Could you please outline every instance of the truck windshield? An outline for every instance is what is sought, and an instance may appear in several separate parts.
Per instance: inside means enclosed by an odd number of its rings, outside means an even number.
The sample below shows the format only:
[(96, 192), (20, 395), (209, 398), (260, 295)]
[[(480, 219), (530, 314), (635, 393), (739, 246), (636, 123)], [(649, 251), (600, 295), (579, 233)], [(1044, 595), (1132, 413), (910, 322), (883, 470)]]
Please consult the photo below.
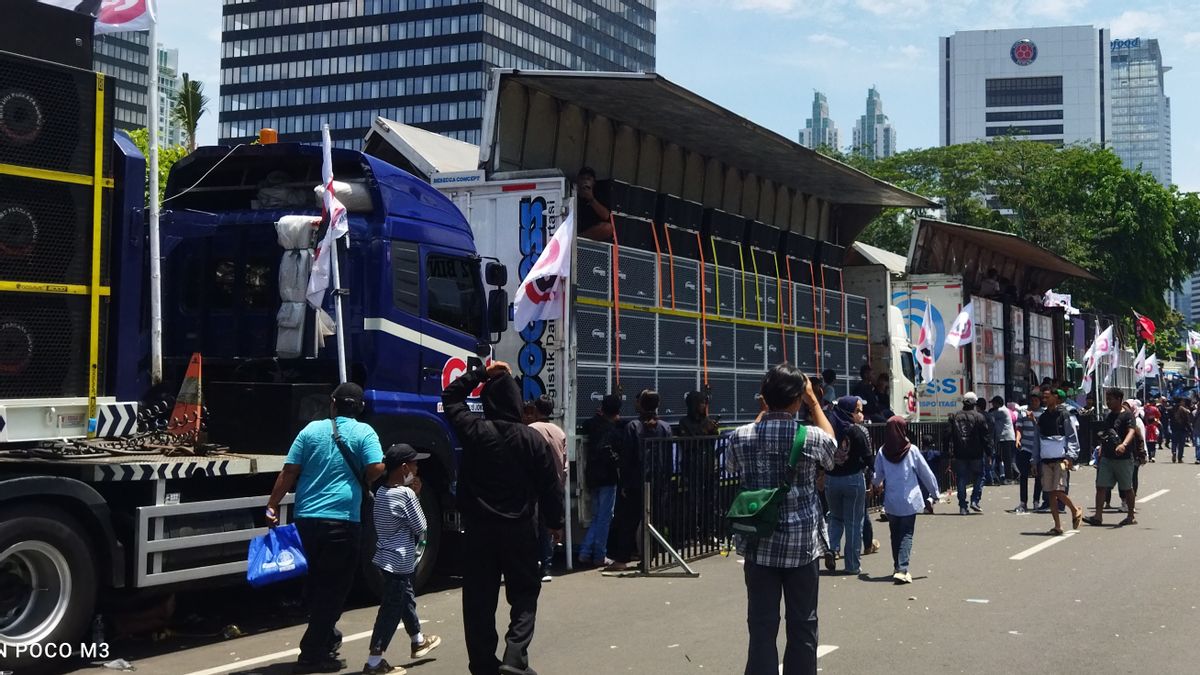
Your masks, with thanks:
[(915, 361), (913, 354), (905, 350), (901, 355), (901, 367), (904, 377), (911, 382), (916, 382)]
[(478, 265), (475, 260), (435, 254), (426, 257), (426, 268), (428, 295), (428, 319), (476, 337), (481, 336), (484, 303)]

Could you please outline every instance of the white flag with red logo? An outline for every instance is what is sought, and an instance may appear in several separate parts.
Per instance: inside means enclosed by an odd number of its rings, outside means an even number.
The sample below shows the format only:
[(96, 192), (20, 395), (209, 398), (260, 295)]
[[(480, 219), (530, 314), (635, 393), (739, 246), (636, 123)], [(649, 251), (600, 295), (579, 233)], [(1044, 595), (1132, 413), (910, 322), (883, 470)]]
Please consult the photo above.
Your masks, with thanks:
[(567, 291), (571, 272), (571, 258), (575, 227), (574, 212), (563, 221), (518, 288), (514, 300), (514, 325), (520, 331), (533, 321), (562, 318), (564, 309), (564, 295)]
[(969, 344), (974, 341), (974, 333), (973, 302), (969, 302), (962, 310), (952, 325), (948, 332), (944, 344), (955, 347), (960, 347), (964, 345)]
[(935, 360), (935, 328), (932, 321), (931, 312), (931, 304), (926, 298), (925, 307), (918, 342), (915, 349), (918, 363), (921, 369), (922, 382), (929, 382), (933, 381)]
[(329, 287), (331, 267), (330, 260), (335, 251), (335, 241), (348, 232), (348, 222), (347, 211), (335, 194), (331, 154), (331, 139), (328, 125), (324, 125), (322, 132), (323, 151), (322, 170), (323, 185), (316, 190), (323, 198), (324, 216), (328, 223), (325, 234), (314, 252), (306, 296), (309, 304), (315, 309), (321, 309), (326, 291)]
[(155, 1), (151, 0), (103, 0), (98, 12), (94, 30), (96, 34), (132, 31), (141, 31), (148, 30), (155, 21), (156, 13)]

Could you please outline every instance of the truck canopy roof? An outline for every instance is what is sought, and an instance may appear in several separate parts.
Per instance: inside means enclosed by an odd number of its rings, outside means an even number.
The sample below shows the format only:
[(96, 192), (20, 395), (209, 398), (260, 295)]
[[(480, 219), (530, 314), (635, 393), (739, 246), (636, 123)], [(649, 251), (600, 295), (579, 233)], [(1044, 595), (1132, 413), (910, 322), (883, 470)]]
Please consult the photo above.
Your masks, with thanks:
[(426, 130), (377, 117), (364, 141), (364, 151), (370, 155), (381, 159), (427, 180), (436, 173), (468, 171), (477, 169), (479, 164), (479, 146), (446, 137)]
[(978, 288), (990, 268), (997, 269), (1000, 277), (1010, 279), (1023, 294), (1033, 292), (1043, 294), (1068, 277), (1097, 281), (1094, 275), (1055, 253), (1026, 240), (1014, 234), (931, 219), (921, 219), (914, 230), (908, 265), (910, 274), (961, 274), (964, 282), (970, 288)]

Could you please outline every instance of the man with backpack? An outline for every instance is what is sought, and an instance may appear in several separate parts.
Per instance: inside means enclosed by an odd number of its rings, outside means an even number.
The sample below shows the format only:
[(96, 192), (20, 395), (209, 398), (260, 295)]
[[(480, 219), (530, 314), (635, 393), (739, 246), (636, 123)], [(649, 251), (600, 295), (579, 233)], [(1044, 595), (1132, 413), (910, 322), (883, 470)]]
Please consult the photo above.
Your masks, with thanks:
[(281, 500), (295, 488), (294, 520), (309, 563), (305, 594), (310, 622), (300, 642), (300, 654), (293, 673), (341, 672), (347, 665), (338, 655), (343, 637), (336, 627), (354, 579), (360, 549), (363, 488), (379, 479), (384, 474), (383, 454), (377, 433), (368, 425), (353, 419), (363, 412), (363, 389), (355, 383), (343, 383), (333, 391), (329, 419), (310, 422), (298, 435), (289, 451), (268, 501), (266, 516), (268, 527), (277, 525)]
[(586, 438), (584, 480), (592, 499), (592, 520), (579, 550), (579, 562), (585, 566), (595, 565), (605, 566), (613, 562), (607, 558), (609, 532), (613, 519), (619, 476), (618, 468), (620, 436), (623, 431), (620, 416), (622, 402), (619, 394), (608, 394), (603, 398), (600, 408), (594, 416), (583, 425)]
[(968, 504), (966, 494), (968, 482), (973, 485), (970, 502), (970, 509), (978, 513), (982, 513), (981, 502), (983, 487), (983, 468), (984, 456), (991, 456), (990, 448), (992, 440), (992, 433), (984, 415), (976, 409), (978, 397), (974, 392), (967, 392), (963, 399), (963, 409), (950, 416), (951, 433), (953, 454), (953, 466), (956, 478), (960, 515), (968, 515)]
[(642, 519), (644, 507), (644, 489), (645, 473), (642, 460), (642, 442), (647, 439), (672, 437), (670, 425), (658, 419), (660, 396), (657, 391), (647, 389), (640, 392), (635, 402), (638, 417), (626, 426), (619, 445), (619, 478), (617, 499), (609, 542), (610, 556), (614, 562), (604, 568), (604, 572), (623, 572), (637, 553), (637, 531)]
[(1128, 509), (1128, 515), (1121, 525), (1136, 524), (1134, 513), (1135, 499), (1133, 486), (1135, 445), (1138, 440), (1138, 432), (1135, 422), (1135, 413), (1122, 407), (1124, 395), (1120, 389), (1110, 389), (1106, 394), (1106, 404), (1109, 410), (1105, 423), (1105, 428), (1100, 437), (1100, 454), (1096, 477), (1096, 511), (1094, 515), (1084, 519), (1088, 524), (1099, 526), (1103, 521), (1103, 509), (1107, 494), (1110, 499), (1112, 488), (1117, 488)]
[[(541, 584), (539, 534), (539, 518), (549, 528), (555, 541), (561, 541), (564, 524), (564, 493), (550, 448), (540, 433), (522, 423), (522, 401), (520, 389), (507, 364), (496, 361), (485, 370), (476, 360), (461, 377), (450, 384), (441, 395), (445, 414), (464, 448), (458, 476), (458, 502), (464, 524), (463, 587), (462, 593), (464, 632), (471, 675), (532, 675), (527, 651), (533, 637)], [(502, 660), (497, 658), (496, 611), (502, 575), (511, 613)], [(466, 402), (472, 391), (482, 383), (483, 417), (472, 412)]]

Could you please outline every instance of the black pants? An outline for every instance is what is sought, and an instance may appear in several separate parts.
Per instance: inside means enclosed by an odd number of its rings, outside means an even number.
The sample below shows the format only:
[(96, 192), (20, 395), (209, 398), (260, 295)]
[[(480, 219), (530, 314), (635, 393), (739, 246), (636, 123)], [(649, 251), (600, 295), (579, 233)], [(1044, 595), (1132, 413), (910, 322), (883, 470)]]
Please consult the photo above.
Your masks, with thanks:
[[(465, 553), (462, 597), (465, 640), (469, 659), (469, 670), (472, 675), (497, 675), (501, 666), (514, 673), (529, 672), (528, 648), (533, 638), (538, 598), (541, 588), (539, 522), (536, 516), (513, 520), (474, 516), (465, 519)], [(498, 638), (495, 619), (502, 574), (504, 579), (506, 599), (510, 607), (510, 619), (503, 658), (497, 660), (496, 653)]]
[(747, 603), (749, 642), (745, 675), (777, 675), (780, 671), (777, 642), (780, 619), (780, 599), (784, 602), (786, 625), (786, 645), (782, 666), (783, 675), (808, 675), (817, 673), (818, 617), (817, 613), (819, 576), (817, 560), (800, 568), (779, 568), (760, 566), (747, 559), (744, 566), (744, 573), (748, 599)]
[[(1016, 464), (1018, 469), (1019, 491), (1019, 499), (1021, 504), (1028, 506), (1029, 502), (1029, 480), (1031, 476), (1031, 472), (1032, 454), (1024, 451), (1018, 451), (1016, 457)], [(1035, 479), (1035, 492), (1034, 501), (1037, 502), (1040, 490), (1040, 480)]]
[(340, 648), (342, 635), (335, 627), (342, 614), (346, 599), (352, 586), (359, 559), (361, 532), (360, 524), (346, 521), (302, 518), (295, 521), (308, 562), (305, 596), (309, 617), (308, 627), (300, 642), (301, 660), (318, 660), (328, 658)]
[(622, 490), (619, 486), (608, 543), (609, 555), (614, 561), (627, 563), (632, 560), (637, 551), (637, 531), (644, 513), (643, 494), (641, 490)]

